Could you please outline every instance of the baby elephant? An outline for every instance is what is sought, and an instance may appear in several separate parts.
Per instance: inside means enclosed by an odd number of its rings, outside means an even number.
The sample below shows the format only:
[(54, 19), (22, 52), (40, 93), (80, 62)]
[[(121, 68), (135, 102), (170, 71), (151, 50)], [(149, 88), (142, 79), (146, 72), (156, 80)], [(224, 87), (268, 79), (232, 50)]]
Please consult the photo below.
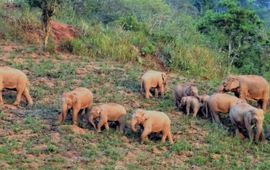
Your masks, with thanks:
[(189, 117), (190, 111), (191, 109), (193, 112), (193, 117), (197, 117), (196, 116), (201, 106), (200, 102), (199, 102), (198, 98), (197, 98), (193, 96), (186, 96), (182, 98), (181, 101), (180, 107), (185, 107), (186, 109), (186, 113)]
[(87, 88), (79, 87), (70, 92), (64, 93), (62, 96), (62, 111), (60, 115), (60, 122), (62, 123), (65, 121), (68, 111), (72, 109), (73, 112), (72, 115), (73, 124), (76, 125), (78, 124), (78, 116), (79, 112), (85, 110), (86, 113), (88, 113), (92, 106), (93, 102), (93, 96), (92, 92), (88, 89)]
[(145, 96), (148, 100), (151, 97), (153, 97), (150, 91), (153, 87), (155, 90), (155, 97), (158, 97), (160, 91), (161, 96), (163, 96), (165, 92), (167, 81), (167, 77), (166, 73), (157, 71), (149, 70), (142, 76), (141, 81), (141, 91), (142, 93), (145, 92)]
[(163, 136), (162, 138), (162, 142), (165, 142), (166, 139), (169, 139), (170, 143), (173, 144), (173, 141), (171, 131), (171, 121), (167, 115), (165, 113), (156, 111), (148, 111), (140, 109), (137, 109), (133, 115), (132, 117), (131, 126), (132, 131), (136, 132), (136, 125), (142, 125), (144, 128), (144, 130), (141, 136), (141, 141), (143, 142), (147, 140), (148, 140), (148, 135), (153, 132), (159, 133), (157, 132), (162, 132)]
[(0, 105), (4, 104), (2, 96), (2, 90), (5, 89), (10, 89), (15, 90), (17, 91), (17, 95), (16, 100), (13, 104), (18, 106), (20, 105), (22, 94), (26, 99), (27, 101), (29, 106), (33, 105), (33, 101), (32, 98), (29, 93), (29, 86), (30, 84), (28, 79), (26, 75), (21, 71), (10, 67), (4, 66), (5, 67), (0, 67)]
[[(109, 127), (108, 121), (118, 121), (120, 125), (120, 132), (123, 132), (124, 124), (124, 118), (127, 113), (125, 108), (122, 105), (114, 103), (109, 103), (105, 104), (102, 104), (98, 106), (93, 107), (89, 115), (89, 121), (98, 132), (101, 132), (101, 127), (104, 126), (108, 131)], [(95, 119), (99, 118), (99, 121), (97, 129), (94, 121)]]
[(208, 118), (208, 107), (207, 102), (210, 96), (205, 94), (203, 95), (199, 95), (198, 97), (201, 104), (201, 110), (205, 118)]
[(239, 131), (243, 128), (246, 128), (248, 132), (249, 137), (253, 142), (254, 137), (254, 133), (252, 128), (252, 124), (256, 124), (257, 131), (256, 134), (255, 138), (255, 142), (258, 143), (260, 137), (261, 137), (263, 142), (267, 142), (265, 140), (265, 136), (263, 130), (264, 112), (262, 109), (258, 109), (246, 103), (241, 103), (234, 105), (231, 109), (229, 115), (232, 123), (236, 128), (236, 135), (238, 135), (243, 138), (243, 134)]
[(181, 103), (182, 97), (189, 96), (193, 96), (198, 97), (198, 89), (195, 85), (191, 84), (184, 85), (180, 84), (178, 84), (174, 89), (173, 93), (174, 93), (175, 104), (178, 110), (179, 110), (183, 109), (180, 107)]

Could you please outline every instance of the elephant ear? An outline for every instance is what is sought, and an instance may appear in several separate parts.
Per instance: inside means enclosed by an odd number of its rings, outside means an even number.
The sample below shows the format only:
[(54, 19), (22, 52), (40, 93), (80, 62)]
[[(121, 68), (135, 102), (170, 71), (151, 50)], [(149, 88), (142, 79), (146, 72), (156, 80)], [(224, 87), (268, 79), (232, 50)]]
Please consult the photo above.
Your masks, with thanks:
[(181, 104), (184, 104), (182, 105), (186, 104), (186, 98), (184, 96), (181, 100)]
[(140, 109), (139, 109), (138, 110), (137, 109), (135, 113), (136, 119), (139, 120), (137, 121), (141, 123), (145, 121), (147, 118), (144, 110)]
[(259, 121), (263, 120), (264, 118), (264, 114), (263, 116), (264, 113), (260, 111), (262, 109), (253, 109), (255, 110), (251, 110), (250, 113), (251, 114), (249, 122), (250, 120), (251, 124), (255, 124)]
[(78, 102), (78, 97), (76, 93), (71, 93), (70, 96), (71, 100), (73, 105), (76, 105)]
[(261, 109), (255, 109), (257, 110), (253, 110), (252, 113), (254, 119), (259, 120), (264, 120), (264, 111)]
[(142, 122), (145, 122), (149, 117), (144, 113), (142, 115)]
[(240, 87), (240, 81), (238, 76), (230, 76), (224, 81), (223, 85), (224, 89), (224, 91), (229, 91), (234, 90)]
[(64, 103), (68, 105), (68, 106), (72, 106), (73, 104), (73, 97), (72, 93), (68, 92), (67, 93), (63, 93), (62, 97), (61, 98), (62, 103)]
[(232, 78), (232, 84), (230, 85), (237, 87), (241, 86), (240, 85), (240, 81), (239, 78), (235, 76), (235, 77)]

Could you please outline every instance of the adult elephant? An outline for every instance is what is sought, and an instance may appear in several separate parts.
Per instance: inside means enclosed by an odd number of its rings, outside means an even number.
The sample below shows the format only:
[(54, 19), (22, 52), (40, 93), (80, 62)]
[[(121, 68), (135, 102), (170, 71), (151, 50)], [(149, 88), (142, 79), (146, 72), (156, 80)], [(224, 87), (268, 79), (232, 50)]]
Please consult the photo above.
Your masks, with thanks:
[(256, 100), (258, 104), (259, 107), (266, 111), (269, 98), (269, 83), (262, 76), (252, 75), (242, 75), (238, 76), (230, 76), (224, 81), (219, 90), (219, 92), (232, 92), (238, 97), (245, 100)]
[(254, 107), (246, 103), (241, 103), (234, 105), (230, 110), (229, 116), (232, 123), (235, 127), (235, 131), (237, 136), (238, 135), (241, 137), (245, 136), (242, 133), (242, 129), (245, 128), (247, 129), (250, 140), (253, 141), (254, 137), (253, 127), (255, 124), (257, 131), (256, 129), (255, 142), (258, 143), (259, 139), (262, 138), (262, 142), (265, 143), (266, 143), (265, 136), (263, 131), (264, 111), (261, 109), (254, 108)]
[(158, 97), (159, 93), (160, 93), (163, 98), (166, 89), (167, 83), (167, 75), (166, 73), (152, 70), (150, 70), (145, 73), (144, 74), (141, 78), (141, 92), (144, 93), (145, 97), (145, 98), (150, 99), (148, 98), (153, 97), (151, 93), (151, 89), (154, 89), (155, 91), (155, 97)]
[(220, 123), (219, 114), (220, 113), (229, 113), (230, 109), (235, 105), (239, 103), (246, 103), (246, 101), (238, 98), (234, 96), (228, 94), (220, 93), (215, 93), (208, 98), (207, 103), (207, 116), (209, 111), (212, 117), (213, 122)]
[(163, 136), (162, 137), (162, 142), (165, 142), (167, 138), (169, 140), (171, 144), (173, 144), (173, 140), (171, 130), (171, 121), (167, 115), (165, 113), (157, 111), (152, 111), (140, 109), (137, 109), (132, 116), (131, 124), (131, 128), (133, 132), (137, 132), (136, 127), (138, 125), (142, 125), (144, 129), (142, 134), (141, 136), (141, 140), (142, 144), (143, 142), (148, 140), (148, 135), (151, 133), (157, 133), (162, 132)]

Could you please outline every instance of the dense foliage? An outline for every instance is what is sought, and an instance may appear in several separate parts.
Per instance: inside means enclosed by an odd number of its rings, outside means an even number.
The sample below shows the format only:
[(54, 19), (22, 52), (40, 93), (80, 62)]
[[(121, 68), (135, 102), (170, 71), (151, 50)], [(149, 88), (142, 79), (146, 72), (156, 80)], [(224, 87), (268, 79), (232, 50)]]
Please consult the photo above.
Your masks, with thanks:
[[(90, 0), (67, 0), (65, 1), (59, 1), (61, 4), (55, 14), (54, 19), (74, 26), (80, 30), (80, 37), (70, 41), (62, 42), (61, 48), (75, 54), (92, 57), (113, 59), (125, 62), (134, 61), (142, 62), (145, 57), (150, 56), (160, 60), (170, 69), (181, 71), (194, 76), (211, 78), (220, 77), (230, 72), (234, 72), (244, 74), (258, 74), (263, 75), (270, 79), (270, 60), (268, 54), (270, 49), (269, 40), (269, 28), (266, 20), (269, 9), (267, 1), (227, 0), (106, 0), (102, 1)], [(26, 13), (40, 19), (41, 13), (34, 7), (39, 7), (40, 0), (16, 0), (17, 4), (22, 4), (24, 13), (19, 17), (23, 17)], [(4, 32), (5, 28), (1, 28), (0, 32)]]

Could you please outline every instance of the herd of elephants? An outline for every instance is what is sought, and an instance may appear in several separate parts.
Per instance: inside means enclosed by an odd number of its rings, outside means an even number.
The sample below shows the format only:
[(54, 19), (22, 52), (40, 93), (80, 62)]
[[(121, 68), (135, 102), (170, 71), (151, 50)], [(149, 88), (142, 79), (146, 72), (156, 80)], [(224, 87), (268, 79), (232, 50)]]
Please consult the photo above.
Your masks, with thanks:
[[(178, 110), (183, 110), (188, 116), (191, 112), (194, 118), (200, 110), (205, 117), (212, 117), (213, 122), (220, 123), (219, 113), (229, 113), (230, 120), (234, 127), (237, 136), (244, 139), (246, 130), (250, 140), (258, 143), (259, 140), (266, 144), (266, 141), (263, 129), (264, 114), (267, 110), (269, 95), (269, 83), (263, 77), (255, 75), (240, 75), (238, 76), (228, 76), (219, 88), (217, 92), (211, 95), (199, 95), (198, 90), (195, 84), (178, 84), (174, 89), (174, 94), (175, 104)], [(118, 122), (120, 131), (123, 132), (125, 124), (125, 118), (127, 111), (121, 104), (111, 103), (100, 104), (92, 107), (93, 103), (93, 93), (88, 89), (83, 87), (79, 87), (69, 92), (65, 92), (62, 96), (62, 110), (59, 116), (59, 122), (64, 123), (68, 112), (72, 110), (72, 121), (74, 125), (78, 125), (78, 117), (83, 110), (87, 114), (89, 122), (99, 133), (102, 127), (109, 129), (109, 122), (112, 121)], [(138, 108), (134, 112), (131, 119), (130, 124), (132, 131), (136, 132), (136, 126), (139, 125), (143, 127), (141, 138), (141, 142), (147, 141), (149, 133), (158, 133), (162, 132), (162, 142), (168, 141), (173, 144), (173, 137), (171, 131), (171, 120), (165, 113), (157, 111), (146, 110)], [(33, 101), (29, 91), (29, 81), (25, 73), (17, 69), (6, 66), (0, 67), (0, 105), (4, 105), (2, 94), (2, 89), (12, 89), (17, 91), (15, 105), (20, 105), (22, 96), (26, 98), (29, 106), (33, 105)], [(163, 96), (166, 90), (168, 76), (163, 72), (148, 70), (141, 78), (141, 93), (148, 99), (155, 97)], [(247, 103), (249, 101), (257, 101), (257, 108)], [(235, 96), (225, 93), (232, 92)]]

